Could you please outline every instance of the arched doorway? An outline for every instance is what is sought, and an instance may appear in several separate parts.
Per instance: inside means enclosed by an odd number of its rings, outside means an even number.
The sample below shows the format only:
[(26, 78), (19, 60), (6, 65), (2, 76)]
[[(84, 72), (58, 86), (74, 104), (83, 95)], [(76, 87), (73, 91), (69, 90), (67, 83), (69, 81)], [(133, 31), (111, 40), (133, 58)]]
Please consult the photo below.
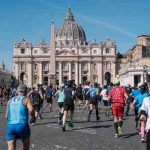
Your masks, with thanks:
[(25, 83), (26, 83), (26, 73), (25, 72), (21, 72), (20, 75), (20, 82)]
[(111, 81), (111, 73), (110, 72), (106, 72), (105, 75), (106, 84), (109, 84)]

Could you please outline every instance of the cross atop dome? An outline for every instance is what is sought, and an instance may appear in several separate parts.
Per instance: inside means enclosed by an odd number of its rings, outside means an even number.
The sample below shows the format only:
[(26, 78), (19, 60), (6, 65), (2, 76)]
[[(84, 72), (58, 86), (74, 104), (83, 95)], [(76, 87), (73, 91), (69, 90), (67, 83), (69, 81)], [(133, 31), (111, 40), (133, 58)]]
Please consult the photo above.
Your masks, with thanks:
[(70, 20), (74, 21), (74, 17), (72, 11), (71, 13), (71, 8), (69, 4), (67, 15), (66, 16), (66, 20)]

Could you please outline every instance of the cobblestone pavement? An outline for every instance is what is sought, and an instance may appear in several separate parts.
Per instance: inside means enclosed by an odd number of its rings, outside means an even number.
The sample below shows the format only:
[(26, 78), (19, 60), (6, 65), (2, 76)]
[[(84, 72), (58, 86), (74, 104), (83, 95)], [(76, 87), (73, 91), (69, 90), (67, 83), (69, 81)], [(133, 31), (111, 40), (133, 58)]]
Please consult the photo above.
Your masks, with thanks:
[[(123, 131), (123, 136), (119, 138), (114, 138), (114, 133), (113, 122), (112, 118), (105, 117), (103, 107), (100, 112), (101, 120), (98, 122), (95, 121), (95, 111), (93, 111), (91, 122), (87, 122), (87, 111), (84, 112), (76, 106), (75, 112), (74, 123), (75, 121), (73, 129), (68, 127), (66, 132), (62, 132), (61, 127), (57, 124), (58, 112), (58, 107), (55, 107), (52, 112), (49, 112), (47, 107), (43, 112), (43, 117), (45, 118), (41, 120), (37, 120), (36, 125), (31, 127), (32, 136), (31, 137), (31, 145), (30, 149), (33, 150), (145, 150), (145, 144), (140, 144), (140, 137), (136, 131), (134, 125), (135, 127), (134, 121), (134, 117), (132, 112), (130, 116), (124, 118)], [(5, 134), (6, 122), (4, 117), (5, 113), (6, 105), (2, 105), (0, 108), (0, 150), (6, 150), (7, 146), (5, 138)], [(17, 143), (17, 150), (22, 150), (22, 145), (19, 140)]]

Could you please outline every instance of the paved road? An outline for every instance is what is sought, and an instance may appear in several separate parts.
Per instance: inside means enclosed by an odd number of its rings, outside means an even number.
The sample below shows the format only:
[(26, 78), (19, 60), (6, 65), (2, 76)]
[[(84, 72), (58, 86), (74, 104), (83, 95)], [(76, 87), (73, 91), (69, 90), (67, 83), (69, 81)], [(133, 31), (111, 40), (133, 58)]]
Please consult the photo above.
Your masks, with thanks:
[[(31, 127), (32, 134), (31, 141), (31, 150), (145, 150), (145, 144), (142, 144), (138, 141), (140, 141), (140, 137), (137, 133), (134, 127), (134, 116), (130, 116), (125, 118), (123, 127), (123, 131), (124, 135), (121, 137), (116, 139), (114, 136), (113, 122), (111, 118), (106, 117), (105, 118), (103, 108), (100, 113), (101, 119), (101, 121), (96, 123), (95, 118), (95, 111), (92, 116), (91, 122), (86, 122), (87, 118), (87, 111), (83, 112), (76, 107), (75, 114), (75, 119), (74, 128), (68, 128), (66, 132), (62, 132), (61, 128), (60, 127), (56, 122), (57, 122), (58, 112), (58, 108), (54, 108), (53, 112), (48, 112), (48, 108), (44, 110), (43, 115), (44, 119), (42, 120), (37, 120), (36, 125)], [(7, 148), (5, 137), (4, 133), (5, 133), (6, 122), (4, 118), (5, 111), (6, 105), (0, 106), (0, 150), (6, 150)], [(21, 146), (22, 148), (21, 142), (18, 141), (17, 150), (22, 150)]]

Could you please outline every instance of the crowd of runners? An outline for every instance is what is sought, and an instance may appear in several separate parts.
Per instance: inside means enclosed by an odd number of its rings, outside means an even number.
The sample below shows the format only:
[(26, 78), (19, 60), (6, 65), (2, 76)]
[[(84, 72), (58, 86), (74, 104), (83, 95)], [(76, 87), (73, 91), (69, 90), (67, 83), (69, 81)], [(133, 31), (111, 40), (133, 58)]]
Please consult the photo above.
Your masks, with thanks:
[(31, 125), (35, 125), (37, 119), (43, 119), (42, 113), (45, 108), (48, 107), (50, 112), (54, 110), (53, 101), (57, 99), (59, 108), (58, 117), (58, 123), (61, 127), (63, 132), (66, 131), (66, 119), (69, 113), (70, 119), (68, 126), (74, 127), (74, 110), (76, 106), (81, 107), (83, 111), (88, 110), (87, 118), (87, 122), (91, 122), (91, 115), (94, 109), (96, 113), (96, 122), (100, 121), (101, 117), (99, 113), (103, 104), (104, 108), (106, 117), (112, 117), (114, 120), (114, 137), (116, 138), (120, 137), (123, 133), (122, 134), (123, 117), (124, 115), (128, 116), (131, 111), (134, 111), (135, 117), (135, 128), (141, 137), (140, 143), (147, 143), (147, 150), (150, 150), (150, 99), (149, 95), (150, 91), (147, 83), (139, 83), (136, 87), (132, 87), (128, 84), (127, 86), (121, 86), (119, 79), (116, 79), (114, 83), (110, 83), (106, 85), (102, 86), (97, 83), (92, 83), (92, 84), (88, 82), (84, 85), (79, 84), (77, 87), (72, 80), (68, 81), (66, 84), (62, 83), (58, 86), (51, 85), (46, 87), (39, 84), (34, 85), (33, 88), (27, 88), (27, 85), (21, 84), (17, 87), (11, 88), (7, 86), (3, 87), (0, 87), (0, 101), (2, 106), (4, 101), (8, 101), (7, 104), (6, 114), (7, 124), (6, 138), (8, 143), (8, 150), (14, 150), (16, 147), (16, 140), (19, 139), (23, 140), (24, 149), (27, 150), (29, 149), (30, 138), (30, 134), (31, 134), (28, 122), (28, 114), (30, 111), (31, 117), (29, 121)]

